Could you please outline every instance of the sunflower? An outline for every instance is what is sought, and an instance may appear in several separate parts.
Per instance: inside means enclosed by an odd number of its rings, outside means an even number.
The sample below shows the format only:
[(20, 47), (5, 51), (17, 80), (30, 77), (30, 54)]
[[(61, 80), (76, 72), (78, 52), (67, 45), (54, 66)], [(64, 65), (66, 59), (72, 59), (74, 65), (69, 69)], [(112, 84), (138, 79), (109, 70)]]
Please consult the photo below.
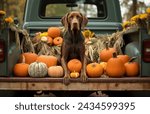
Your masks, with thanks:
[(149, 14), (143, 13), (145, 14), (140, 14), (140, 19), (143, 20), (147, 19), (148, 15)]
[(92, 38), (94, 36), (94, 32), (92, 32), (89, 30), (84, 30), (82, 33), (85, 38)]
[(6, 18), (5, 17), (5, 22), (8, 23), (13, 23), (14, 20), (10, 17)]
[(46, 32), (44, 32), (40, 34), (40, 37), (47, 36), (48, 36), (48, 33)]
[(131, 21), (130, 23), (131, 25), (135, 25), (137, 23), (135, 21)]
[(5, 11), (1, 10), (0, 11), (0, 15), (5, 15), (7, 13)]
[(150, 8), (147, 8), (146, 11), (146, 13), (150, 14)]
[(140, 17), (140, 15), (136, 15), (132, 17), (131, 20), (131, 21), (135, 21), (136, 22)]
[(129, 22), (131, 21), (125, 21), (122, 25), (123, 28), (129, 27), (131, 23)]

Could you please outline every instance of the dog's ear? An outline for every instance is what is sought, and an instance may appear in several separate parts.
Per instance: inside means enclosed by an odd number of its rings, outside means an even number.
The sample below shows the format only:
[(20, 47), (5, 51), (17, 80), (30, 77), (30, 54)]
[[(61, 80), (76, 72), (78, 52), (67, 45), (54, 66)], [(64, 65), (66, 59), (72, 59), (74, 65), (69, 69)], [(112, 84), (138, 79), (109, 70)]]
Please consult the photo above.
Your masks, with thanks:
[(61, 18), (61, 22), (62, 24), (65, 28), (65, 30), (68, 30), (68, 17), (69, 13), (66, 14), (66, 15)]
[(87, 24), (88, 22), (88, 18), (86, 16), (82, 15), (82, 19), (83, 17), (81, 27), (82, 31), (83, 30)]

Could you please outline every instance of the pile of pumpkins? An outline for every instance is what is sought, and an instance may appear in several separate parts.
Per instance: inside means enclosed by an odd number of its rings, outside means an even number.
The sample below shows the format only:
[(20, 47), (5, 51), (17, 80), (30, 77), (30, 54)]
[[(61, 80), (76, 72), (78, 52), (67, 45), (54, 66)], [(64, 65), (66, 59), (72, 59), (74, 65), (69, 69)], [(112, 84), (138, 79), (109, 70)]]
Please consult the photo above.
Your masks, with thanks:
[(14, 71), (14, 75), (16, 76), (25, 77), (29, 75), (29, 76), (34, 77), (43, 77), (47, 76), (47, 74), (50, 76), (59, 77), (63, 76), (63, 68), (61, 66), (57, 66), (57, 62), (58, 60), (55, 56), (41, 55), (39, 56), (35, 53), (26, 52), (26, 53), (21, 54), (19, 58), (19, 62), (16, 64), (15, 65), (13, 71)]
[[(18, 63), (14, 65), (13, 71), (14, 75), (20, 77), (24, 77), (28, 76), (33, 77), (44, 77), (48, 76), (53, 77), (63, 77), (64, 75), (64, 68), (63, 70), (62, 66), (58, 65), (58, 58), (54, 56), (45, 55), (41, 55), (39, 56), (35, 53), (28, 52), (21, 54), (19, 58)], [(82, 63), (77, 59), (71, 59), (67, 64), (67, 66), (71, 73), (70, 72), (70, 76), (73, 78), (75, 78), (79, 77), (79, 72), (80, 72), (82, 67)]]
[(127, 76), (129, 77), (138, 76), (139, 72), (139, 63), (134, 61), (134, 60), (138, 58), (134, 57), (131, 58), (127, 55), (117, 55), (117, 52), (115, 48), (109, 48), (106, 43), (106, 48), (101, 51), (99, 55), (100, 59), (101, 60), (100, 65), (102, 65), (105, 73), (107, 75), (110, 77), (117, 77), (115, 78), (120, 77)]
[[(125, 76), (133, 77), (134, 76), (138, 76), (139, 70), (139, 65), (138, 63), (134, 61), (135, 57), (131, 58), (127, 55), (118, 55), (117, 56), (116, 51), (114, 48), (110, 48), (106, 47), (108, 48), (102, 50), (99, 54), (100, 59), (101, 61), (100, 63), (94, 62), (87, 64), (86, 69), (87, 76), (91, 78), (102, 77), (100, 76), (104, 74), (107, 75), (107, 76), (117, 78)], [(39, 77), (44, 77), (48, 76), (53, 77), (63, 77), (64, 75), (64, 71), (62, 67), (63, 66), (58, 65), (58, 61), (57, 57), (53, 56), (43, 55), (38, 56), (37, 54), (28, 52), (20, 55), (19, 59), (19, 63), (17, 63), (14, 67), (13, 71), (15, 76), (26, 77), (24, 76)], [(67, 64), (67, 66), (70, 72), (70, 77), (74, 78), (78, 78), (80, 75), (82, 64), (80, 60), (76, 59), (71, 59)]]
[[(117, 55), (116, 49), (108, 47), (106, 43), (106, 48), (99, 52), (100, 63), (96, 62), (94, 62), (87, 64), (86, 69), (87, 76), (90, 77), (94, 78), (96, 77), (100, 77), (104, 74), (110, 77), (136, 76), (138, 76), (139, 70), (139, 64), (133, 60), (136, 58), (131, 58), (127, 55)], [(15, 76), (24, 77), (28, 76), (33, 77), (44, 77), (48, 76), (53, 77), (63, 77), (64, 75), (64, 70), (61, 65), (58, 65), (58, 58), (54, 56), (46, 55), (37, 55), (36, 53), (26, 52), (27, 53), (22, 53), (19, 58), (19, 62), (15, 65), (13, 71)], [(61, 36), (61, 32), (60, 28), (56, 27), (50, 27), (47, 32), (43, 33), (40, 34), (40, 40), (50, 45), (56, 45), (61, 46), (63, 39)], [(71, 73), (70, 72), (70, 77), (74, 78), (78, 78), (80, 75), (81, 70), (83, 65), (82, 64), (80, 60), (76, 59), (71, 59), (67, 64), (68, 69)], [(37, 36), (35, 40), (39, 40)]]
[(37, 43), (41, 41), (48, 44), (50, 46), (54, 46), (52, 45), (57, 46), (61, 46), (63, 42), (63, 38), (61, 36), (61, 29), (58, 27), (49, 27), (47, 30), (47, 32), (42, 32), (44, 33), (39, 32), (34, 35), (36, 36), (32, 39), (33, 41), (33, 43)]

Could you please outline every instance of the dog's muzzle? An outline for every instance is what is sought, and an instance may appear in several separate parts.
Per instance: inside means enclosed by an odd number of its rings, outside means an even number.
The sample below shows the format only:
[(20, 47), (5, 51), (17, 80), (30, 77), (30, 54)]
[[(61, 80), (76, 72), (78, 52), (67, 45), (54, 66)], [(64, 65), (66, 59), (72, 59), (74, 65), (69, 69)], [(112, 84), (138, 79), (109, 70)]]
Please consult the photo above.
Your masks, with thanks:
[(79, 23), (77, 19), (74, 19), (71, 24), (71, 30), (80, 30)]

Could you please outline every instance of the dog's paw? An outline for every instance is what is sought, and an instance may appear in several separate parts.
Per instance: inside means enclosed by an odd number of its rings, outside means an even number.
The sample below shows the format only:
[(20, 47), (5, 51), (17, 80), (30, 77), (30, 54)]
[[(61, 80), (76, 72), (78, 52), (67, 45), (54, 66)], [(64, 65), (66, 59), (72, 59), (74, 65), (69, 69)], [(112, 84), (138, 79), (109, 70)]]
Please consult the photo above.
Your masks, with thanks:
[(69, 85), (70, 84), (70, 80), (69, 76), (64, 76), (63, 81), (63, 82), (65, 85)]
[(87, 82), (88, 77), (87, 77), (86, 73), (81, 74), (81, 77), (80, 77), (82, 81), (83, 82)]

